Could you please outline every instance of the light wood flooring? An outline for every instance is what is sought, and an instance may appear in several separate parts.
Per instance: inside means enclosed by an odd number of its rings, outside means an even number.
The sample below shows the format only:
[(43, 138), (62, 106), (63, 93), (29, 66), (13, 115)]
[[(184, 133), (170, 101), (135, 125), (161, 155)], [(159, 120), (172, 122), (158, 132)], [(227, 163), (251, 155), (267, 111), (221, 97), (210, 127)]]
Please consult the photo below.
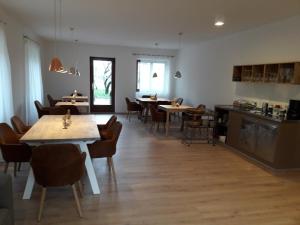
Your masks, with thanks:
[[(97, 196), (92, 195), (88, 180), (84, 178), (84, 196), (81, 200), (84, 218), (80, 219), (77, 215), (71, 187), (48, 189), (42, 221), (38, 224), (36, 221), (38, 210), (41, 188), (36, 185), (31, 200), (21, 200), (28, 171), (28, 165), (23, 166), (22, 170), (14, 180), (16, 225), (32, 225), (36, 224), (47, 225), (173, 225), (181, 224), (196, 225), (300, 225), (300, 172), (297, 172), (275, 175), (251, 163), (222, 146), (213, 146), (205, 144), (192, 145), (188, 147), (182, 144), (178, 137), (181, 133), (176, 129), (171, 129), (170, 137), (166, 139), (162, 128), (158, 133), (148, 131), (150, 124), (145, 125), (133, 117), (130, 123), (122, 116), (123, 129), (119, 140), (117, 153), (114, 157), (114, 161), (117, 179), (117, 184), (108, 171), (106, 160), (100, 159), (94, 161), (97, 176), (101, 186), (102, 193)], [(12, 174), (12, 168), (8, 171)]]

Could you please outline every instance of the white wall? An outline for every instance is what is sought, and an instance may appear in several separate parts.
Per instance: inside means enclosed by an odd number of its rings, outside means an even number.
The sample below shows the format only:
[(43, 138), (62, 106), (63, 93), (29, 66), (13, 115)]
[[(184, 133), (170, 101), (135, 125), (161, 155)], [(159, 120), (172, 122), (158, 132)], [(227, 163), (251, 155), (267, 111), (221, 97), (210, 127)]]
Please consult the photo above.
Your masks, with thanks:
[(266, 25), (261, 27), (222, 38), (202, 43), (196, 46), (188, 46), (179, 52), (177, 67), (181, 70), (183, 75), (182, 79), (176, 81), (176, 89), (175, 94), (184, 98), (186, 103), (197, 105), (202, 102), (212, 108), (216, 104), (231, 104), (235, 98), (245, 98), (262, 99), (274, 101), (285, 102), (292, 98), (296, 99), (300, 99), (300, 85), (276, 84), (261, 84), (235, 83), (231, 81), (232, 75), (233, 65), (294, 61), (300, 61), (300, 16), (272, 24)]
[[(115, 90), (115, 112), (125, 112), (126, 110), (125, 97), (127, 96), (132, 98), (135, 97), (136, 81), (136, 56), (133, 56), (132, 53), (144, 53), (153, 54), (172, 55), (176, 55), (177, 51), (172, 50), (150, 49), (135, 48), (115, 46), (107, 46), (84, 44), (80, 43), (79, 46), (78, 66), (81, 73), (81, 77), (75, 77), (73, 76), (49, 72), (45, 72), (44, 83), (45, 96), (48, 93), (55, 98), (59, 98), (64, 95), (69, 94), (75, 89), (84, 94), (89, 96), (90, 94), (89, 88), (90, 82), (90, 69), (89, 60), (90, 56), (101, 57), (110, 57), (116, 59)], [(74, 54), (74, 44), (65, 42), (59, 42), (57, 45), (58, 53), (64, 65), (71, 65), (77, 57)], [(46, 45), (45, 54), (45, 63), (44, 68), (47, 68), (54, 53), (54, 43), (49, 41)], [(172, 58), (171, 72), (173, 73), (174, 61)]]
[(25, 119), (25, 56), (24, 43), (23, 36), (25, 35), (41, 43), (41, 51), (42, 49), (42, 40), (31, 31), (31, 30), (24, 26), (6, 11), (0, 8), (0, 19), (6, 22), (5, 29), (6, 36), (8, 47), (9, 56), (11, 65), (12, 81), (13, 94), (14, 108), (15, 114), (19, 116), (23, 119)]

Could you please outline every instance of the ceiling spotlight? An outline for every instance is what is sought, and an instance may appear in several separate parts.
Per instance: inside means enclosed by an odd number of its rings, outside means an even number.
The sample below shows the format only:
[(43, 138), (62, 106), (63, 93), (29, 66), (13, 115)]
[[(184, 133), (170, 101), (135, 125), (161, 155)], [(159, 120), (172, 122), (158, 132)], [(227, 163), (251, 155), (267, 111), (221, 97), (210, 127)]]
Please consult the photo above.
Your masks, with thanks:
[(218, 21), (215, 21), (214, 25), (218, 27), (223, 26), (224, 25), (224, 21), (220, 20), (216, 20)]

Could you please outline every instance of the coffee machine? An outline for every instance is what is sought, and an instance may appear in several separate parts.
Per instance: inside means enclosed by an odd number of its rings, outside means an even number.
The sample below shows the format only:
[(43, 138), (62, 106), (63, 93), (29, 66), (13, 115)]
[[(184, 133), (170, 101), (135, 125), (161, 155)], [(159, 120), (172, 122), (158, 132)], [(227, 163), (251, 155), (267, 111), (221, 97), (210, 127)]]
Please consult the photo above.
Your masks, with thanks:
[(287, 113), (287, 120), (300, 120), (300, 100), (290, 100), (289, 103), (289, 105)]

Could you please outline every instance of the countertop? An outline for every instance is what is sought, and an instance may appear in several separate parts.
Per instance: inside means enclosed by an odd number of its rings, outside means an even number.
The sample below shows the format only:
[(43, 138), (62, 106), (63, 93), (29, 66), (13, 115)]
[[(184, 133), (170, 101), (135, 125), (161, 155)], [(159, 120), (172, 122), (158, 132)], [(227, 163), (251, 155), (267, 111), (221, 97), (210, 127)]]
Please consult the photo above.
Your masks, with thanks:
[(299, 124), (299, 121), (295, 120), (286, 120), (285, 117), (281, 117), (268, 115), (264, 115), (260, 110), (248, 110), (242, 109), (238, 107), (236, 107), (232, 105), (216, 105), (215, 108), (217, 108), (230, 111), (234, 111), (242, 113), (259, 118), (260, 119), (270, 120), (271, 121), (281, 123), (286, 122), (293, 123), (298, 122)]

